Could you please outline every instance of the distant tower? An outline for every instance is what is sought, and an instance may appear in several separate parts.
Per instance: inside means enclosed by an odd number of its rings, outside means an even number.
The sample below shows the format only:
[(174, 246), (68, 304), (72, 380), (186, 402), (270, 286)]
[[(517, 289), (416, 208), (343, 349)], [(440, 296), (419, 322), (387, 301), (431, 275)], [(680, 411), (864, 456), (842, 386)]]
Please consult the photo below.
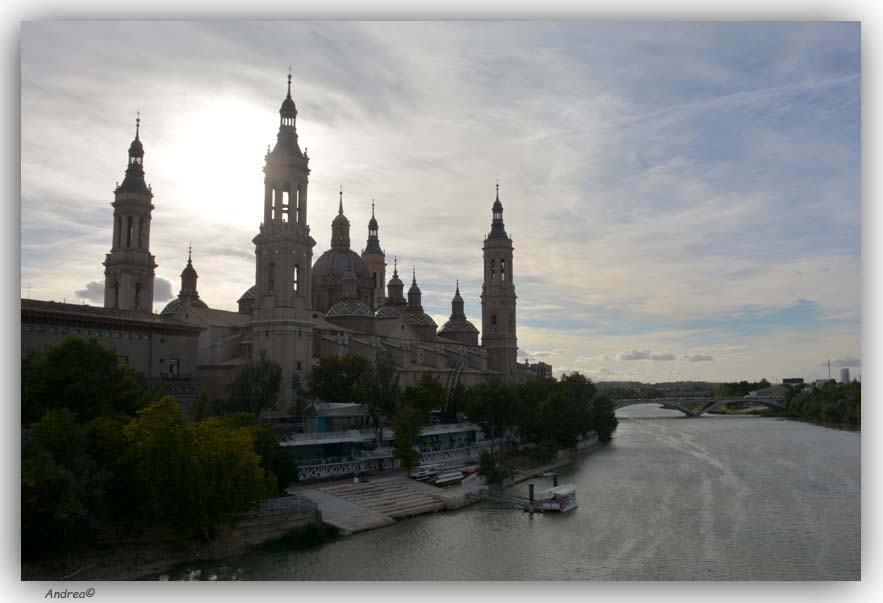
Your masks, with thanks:
[(469, 345), (474, 346), (478, 346), (478, 330), (466, 317), (464, 307), (464, 301), (460, 294), (459, 287), (459, 282), (457, 282), (455, 293), (451, 303), (452, 311), (449, 319), (442, 327), (438, 334), (441, 336)]
[(383, 305), (386, 298), (384, 288), (386, 282), (385, 275), (385, 254), (380, 245), (378, 232), (379, 230), (377, 221), (374, 214), (374, 202), (372, 199), (372, 215), (368, 225), (368, 237), (366, 246), (362, 253), (362, 258), (369, 270), (372, 278), (373, 295), (371, 301), (371, 310), (373, 311), (379, 308)]
[(503, 219), (503, 207), (499, 198), (499, 184), (497, 184), (495, 201), (492, 208), (492, 220), (491, 231), (485, 239), (483, 248), (484, 260), (484, 280), (481, 297), (482, 311), (482, 346), (486, 349), (488, 356), (488, 369), (498, 371), (507, 380), (514, 380), (517, 360), (516, 315), (516, 297), (513, 279), (513, 246), (512, 241), (505, 231)]
[(105, 260), (105, 296), (104, 307), (152, 313), (155, 270), (157, 266), (154, 256), (150, 254), (149, 245), (153, 193), (145, 182), (143, 166), (144, 149), (140, 139), (140, 114), (136, 121), (136, 135), (129, 148), (128, 155), (128, 164), (123, 182), (114, 190), (114, 222), (112, 247)]
[(290, 406), (292, 374), (309, 372), (312, 354), (312, 323), (310, 319), (311, 290), (310, 269), (314, 242), (307, 221), (309, 158), (299, 147), (296, 129), (296, 107), (291, 95), (291, 76), (289, 72), (287, 95), (280, 108), (280, 122), (276, 145), (265, 157), (264, 217), (259, 233), (254, 239), (256, 258), (256, 277), (253, 322), (253, 348), (255, 355), (264, 352), (283, 369), (277, 410), (288, 410)]
[(178, 297), (170, 301), (161, 312), (161, 315), (168, 316), (176, 314), (183, 306), (185, 302), (189, 303), (190, 307), (195, 308), (208, 308), (207, 304), (199, 298), (197, 287), (198, 275), (192, 263), (192, 244), (188, 250), (188, 259), (185, 267), (181, 274), (181, 284)]
[(846, 384), (850, 382), (850, 373), (848, 368), (841, 368), (840, 373), (840, 381), (842, 384)]

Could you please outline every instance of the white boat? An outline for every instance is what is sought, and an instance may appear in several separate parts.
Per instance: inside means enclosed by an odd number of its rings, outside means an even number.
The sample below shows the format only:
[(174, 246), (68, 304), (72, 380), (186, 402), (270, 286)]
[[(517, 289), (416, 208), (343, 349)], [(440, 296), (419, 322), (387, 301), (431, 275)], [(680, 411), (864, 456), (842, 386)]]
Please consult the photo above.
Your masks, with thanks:
[(460, 471), (456, 471), (454, 472), (444, 473), (439, 475), (436, 479), (434, 483), (437, 486), (441, 486), (450, 485), (462, 481), (465, 475)]
[(422, 481), (430, 479), (436, 476), (438, 472), (435, 470), (427, 468), (423, 468), (416, 471), (411, 474), (410, 477), (415, 480)]
[(540, 498), (542, 501), (542, 507), (544, 511), (563, 512), (569, 511), (577, 507), (575, 486), (571, 484), (564, 484), (553, 488), (541, 494)]

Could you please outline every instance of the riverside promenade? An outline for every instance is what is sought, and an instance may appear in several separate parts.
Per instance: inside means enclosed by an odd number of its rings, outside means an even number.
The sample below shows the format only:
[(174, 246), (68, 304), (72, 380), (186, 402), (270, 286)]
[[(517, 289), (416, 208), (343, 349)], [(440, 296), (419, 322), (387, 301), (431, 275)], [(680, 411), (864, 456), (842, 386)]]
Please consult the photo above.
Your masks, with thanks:
[(338, 480), (288, 488), (289, 492), (313, 501), (318, 505), (324, 523), (337, 527), (345, 535), (389, 525), (402, 518), (454, 508), (466, 499), (462, 485), (442, 489), (410, 479), (402, 469), (381, 474), (356, 484), (349, 480)]

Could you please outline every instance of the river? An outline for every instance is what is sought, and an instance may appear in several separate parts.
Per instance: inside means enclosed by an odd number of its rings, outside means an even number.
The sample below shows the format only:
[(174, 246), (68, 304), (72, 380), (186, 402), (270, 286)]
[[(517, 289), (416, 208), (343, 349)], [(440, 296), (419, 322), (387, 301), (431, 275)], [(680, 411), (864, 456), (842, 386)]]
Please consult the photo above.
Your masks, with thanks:
[[(688, 420), (677, 412), (645, 406), (619, 410), (620, 423), (613, 442), (559, 470), (562, 483), (576, 484), (579, 508), (567, 514), (532, 515), (483, 503), (465, 509), (411, 518), (392, 526), (340, 539), (312, 550), (277, 554), (255, 553), (225, 562), (221, 573), (247, 580), (810, 580), (859, 580), (861, 565), (861, 434), (786, 420), (748, 416), (709, 416)], [(203, 577), (216, 571), (218, 566), (203, 569)], [(526, 493), (527, 483), (516, 486), (518, 493)]]

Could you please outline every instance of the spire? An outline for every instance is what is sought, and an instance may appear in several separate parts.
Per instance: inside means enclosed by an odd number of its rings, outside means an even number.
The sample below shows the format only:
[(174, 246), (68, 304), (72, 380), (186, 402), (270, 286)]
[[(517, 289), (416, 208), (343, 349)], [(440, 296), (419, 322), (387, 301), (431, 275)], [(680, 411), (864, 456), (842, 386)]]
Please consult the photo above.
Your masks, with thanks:
[(408, 306), (413, 310), (418, 310), (422, 311), (422, 305), (421, 301), (422, 293), (416, 282), (416, 269), (415, 266), (412, 270), (412, 284), (408, 292)]
[(464, 305), (464, 301), (460, 294), (459, 287), (459, 281), (457, 280), (455, 295), (454, 296), (451, 303), (452, 307), (451, 319), (465, 318)]
[(395, 256), (394, 259), (394, 275), (393, 273), (394, 278), (398, 278), (397, 267), (397, 256)]
[(332, 238), (331, 245), (333, 249), (342, 250), (348, 250), (350, 247), (350, 224), (343, 212), (342, 197), (342, 185), (339, 191), (339, 206), (338, 215), (332, 220)]
[(289, 71), (287, 79), (288, 85), (287, 93), (287, 97), (285, 98), (291, 99), (291, 91), (292, 73), (292, 69), (290, 65), (289, 67)]
[(503, 220), (503, 207), (499, 197), (499, 183), (497, 180), (496, 187), (496, 196), (492, 208), (492, 227), (488, 238), (492, 239), (496, 239), (500, 238), (505, 239), (509, 238), (505, 230)]
[(144, 180), (143, 160), (144, 156), (144, 148), (140, 138), (140, 111), (136, 115), (136, 134), (128, 150), (128, 162), (124, 180), (122, 184), (118, 188), (119, 191), (150, 192)]
[(190, 242), (188, 248), (188, 265), (192, 265), (192, 242)]
[(378, 223), (375, 216), (375, 206), (374, 199), (372, 199), (371, 206), (371, 217), (368, 226), (368, 237), (366, 246), (364, 252), (366, 254), (383, 254), (383, 251), (380, 246), (379, 241), (379, 230)]
[(296, 107), (291, 95), (291, 88), (292, 74), (290, 66), (287, 78), (287, 93), (286, 97), (283, 101), (279, 111), (280, 115), (280, 127), (287, 127), (294, 128), (295, 124), (295, 120), (297, 113)]

